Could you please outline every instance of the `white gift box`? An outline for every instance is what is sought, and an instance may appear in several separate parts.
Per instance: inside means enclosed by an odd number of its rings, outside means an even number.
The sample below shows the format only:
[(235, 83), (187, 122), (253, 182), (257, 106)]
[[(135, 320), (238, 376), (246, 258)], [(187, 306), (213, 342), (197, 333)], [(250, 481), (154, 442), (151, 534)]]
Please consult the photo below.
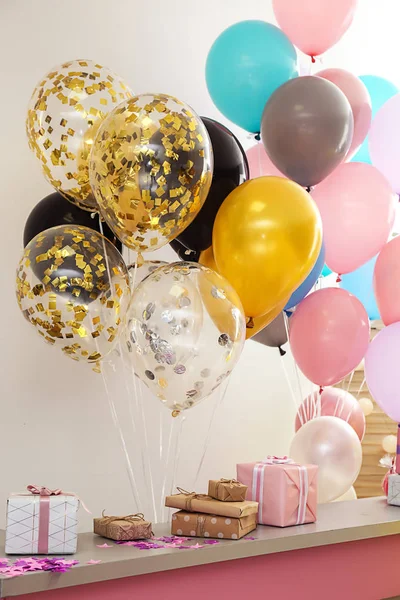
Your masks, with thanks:
[(400, 475), (395, 473), (396, 474), (390, 474), (388, 478), (388, 495), (387, 500), (388, 504), (393, 505), (400, 506)]
[(9, 496), (7, 504), (7, 517), (5, 551), (8, 554), (72, 554), (76, 552), (77, 544), (77, 511), (79, 507), (79, 501), (76, 496), (62, 494), (45, 496), (37, 494), (22, 494)]

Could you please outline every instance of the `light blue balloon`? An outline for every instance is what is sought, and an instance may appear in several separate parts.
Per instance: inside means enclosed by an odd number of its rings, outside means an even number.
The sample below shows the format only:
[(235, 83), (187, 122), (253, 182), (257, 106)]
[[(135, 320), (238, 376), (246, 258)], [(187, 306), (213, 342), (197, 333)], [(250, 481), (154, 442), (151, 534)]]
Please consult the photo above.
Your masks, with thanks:
[(298, 76), (297, 59), (296, 50), (286, 35), (277, 27), (267, 22), (256, 20), (249, 20), (236, 23), (221, 33), (212, 46), (209, 52), (206, 65), (206, 81), (211, 98), (219, 110), (231, 121), (250, 132), (259, 133), (263, 110), (268, 99), (275, 90), (288, 80)]
[[(372, 111), (372, 120), (378, 111), (390, 98), (399, 93), (399, 89), (390, 81), (378, 76), (370, 75), (365, 75), (358, 77), (366, 86), (371, 99)], [(368, 135), (356, 154), (352, 159), (351, 162), (363, 162), (368, 164), (372, 164), (369, 152), (368, 143)]]
[(333, 273), (333, 272), (325, 263), (324, 266), (322, 270), (321, 275), (322, 277), (326, 277)]
[(316, 262), (312, 270), (308, 276), (300, 286), (294, 291), (289, 300), (283, 310), (288, 310), (294, 307), (301, 302), (304, 298), (310, 291), (314, 285), (321, 274), (324, 265), (325, 257), (325, 249), (323, 244), (322, 244), (320, 252)]
[(346, 290), (358, 298), (364, 306), (371, 320), (375, 320), (380, 318), (379, 310), (377, 306), (373, 290), (373, 274), (377, 256), (368, 262), (352, 272), (341, 276), (342, 280), (340, 286), (341, 288)]

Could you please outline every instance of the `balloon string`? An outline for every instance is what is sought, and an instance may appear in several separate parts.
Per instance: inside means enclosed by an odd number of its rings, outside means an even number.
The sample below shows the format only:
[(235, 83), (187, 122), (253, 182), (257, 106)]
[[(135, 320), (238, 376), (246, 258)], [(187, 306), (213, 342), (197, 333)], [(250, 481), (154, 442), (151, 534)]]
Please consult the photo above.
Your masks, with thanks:
[(262, 172), (261, 155), (261, 141), (257, 142), (257, 147), (258, 153), (257, 151), (258, 157), (259, 176), (260, 177), (262, 176)]
[[(131, 364), (131, 373), (136, 397), (138, 398), (139, 412), (141, 420), (144, 439), (144, 443), (145, 453), (143, 453), (143, 445), (141, 445), (142, 466), (145, 474), (144, 480), (145, 479), (147, 489), (148, 491), (148, 479), (146, 475), (147, 472), (150, 482), (150, 491), (154, 517), (154, 522), (158, 522), (158, 515), (156, 505), (154, 488), (153, 477), (149, 453), (149, 447), (147, 426), (143, 404), (143, 395), (141, 386), (141, 382), (136, 382), (136, 375), (133, 364)], [(147, 465), (145, 465), (145, 456), (146, 460)], [(138, 397), (140, 392), (140, 400)]]
[[(299, 418), (301, 425), (303, 425), (307, 421), (307, 417), (304, 405), (300, 407), (297, 402), (295, 393), (292, 386), (285, 364), (285, 359), (281, 356), (280, 358), (281, 364), (290, 393), (292, 399), (296, 410), (296, 414)], [(303, 411), (303, 416), (301, 415)]]
[(172, 494), (175, 487), (176, 481), (176, 477), (179, 464), (181, 444), (180, 443), (181, 438), (183, 429), (183, 425), (186, 420), (186, 416), (181, 416), (177, 418), (180, 420), (179, 427), (177, 431), (176, 436), (174, 447), (174, 454), (172, 471), (169, 491), (169, 495)]
[(210, 421), (209, 423), (207, 432), (205, 437), (204, 444), (201, 456), (196, 474), (194, 480), (193, 489), (196, 489), (197, 482), (202, 468), (208, 448), (211, 436), (211, 433), (213, 426), (216, 414), (218, 410), (222, 405), (224, 401), (229, 384), (230, 379), (228, 379), (223, 390), (221, 386), (219, 395), (218, 400), (214, 403)]
[[(295, 369), (296, 378), (300, 396), (300, 401), (299, 405), (301, 410), (303, 411), (304, 418), (306, 421), (305, 407), (303, 403), (303, 393), (300, 379), (299, 370), (296, 362), (293, 357), (293, 361)], [(290, 339), (288, 323), (288, 317), (284, 311), (283, 316), (283, 317), (287, 338), (290, 343)]]
[(103, 369), (101, 369), (102, 378), (110, 410), (113, 423), (119, 436), (121, 447), (123, 451), (126, 463), (127, 472), (131, 487), (132, 493), (136, 506), (136, 510), (140, 510), (139, 499), (139, 492), (136, 483), (131, 462), (129, 456), (123, 432), (121, 428), (115, 404), (109, 392), (109, 390)]
[[(148, 489), (146, 473), (147, 471), (150, 476), (151, 491), (154, 515), (154, 521), (157, 522), (157, 513), (155, 505), (154, 493), (152, 477), (152, 472), (149, 458), (147, 432), (143, 409), (143, 402), (138, 400), (138, 391), (133, 366), (132, 364), (132, 378), (134, 390), (134, 395), (136, 402), (136, 407), (139, 404), (142, 420), (144, 427), (143, 427), (145, 438), (146, 453), (148, 461), (148, 469), (146, 469), (144, 462), (144, 453), (143, 444), (140, 444), (141, 450), (142, 466), (145, 483)], [(105, 242), (102, 222), (99, 214), (99, 227), (100, 231), (103, 236), (103, 245), (106, 265), (110, 286), (112, 288), (112, 279), (110, 267), (107, 254), (105, 250)], [(128, 406), (132, 424), (132, 428), (135, 436), (137, 437), (137, 429), (135, 425), (135, 421), (132, 408), (131, 394), (129, 393), (129, 389), (127, 389), (128, 393), (127, 398), (128, 402)], [(119, 346), (121, 354), (121, 362), (122, 360), (122, 347), (119, 339)], [(116, 293), (114, 289), (113, 294)], [(125, 375), (125, 368), (124, 370), (124, 377)]]
[(346, 391), (349, 392), (350, 386), (351, 386), (355, 371), (355, 369), (353, 369), (353, 370), (349, 378), (349, 379)]
[[(109, 392), (102, 365), (101, 372), (103, 381), (110, 407), (112, 418), (119, 434), (121, 444), (127, 464), (128, 476), (130, 481), (135, 502), (138, 510), (140, 510), (139, 500), (140, 496), (133, 473), (133, 471), (123, 432), (119, 420), (115, 405), (109, 393)], [(102, 236), (103, 252), (105, 260), (108, 279), (110, 288), (112, 295), (116, 294), (113, 286), (113, 282), (106, 248), (102, 220), (99, 212), (98, 216), (100, 232)], [(125, 370), (123, 367), (124, 375), (124, 380), (128, 398), (130, 396), (126, 378)], [(120, 339), (119, 340), (119, 347), (121, 359), (122, 362), (122, 349)], [(95, 339), (96, 347), (97, 349), (97, 339)]]
[(170, 426), (168, 439), (166, 456), (164, 468), (164, 473), (162, 486), (161, 493), (161, 502), (163, 522), (166, 519), (168, 512), (165, 508), (164, 503), (164, 499), (166, 495), (166, 491), (168, 471), (167, 467), (170, 461), (171, 448), (172, 444), (173, 433), (175, 428), (175, 426), (177, 419), (172, 417), (170, 420)]

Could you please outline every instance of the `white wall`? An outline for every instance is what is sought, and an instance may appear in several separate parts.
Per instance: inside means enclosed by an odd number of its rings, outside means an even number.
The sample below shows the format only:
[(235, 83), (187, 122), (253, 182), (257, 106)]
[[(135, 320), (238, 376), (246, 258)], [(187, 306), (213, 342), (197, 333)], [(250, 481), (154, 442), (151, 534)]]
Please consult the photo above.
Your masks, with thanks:
[[(215, 37), (227, 26), (239, 20), (255, 18), (273, 20), (269, 0), (153, 0), (147, 3), (136, 0), (39, 0), (0, 0), (0, 102), (1, 228), (0, 347), (1, 381), (0, 428), (2, 475), (0, 482), (0, 507), (4, 504), (8, 492), (22, 490), (29, 482), (60, 487), (78, 492), (97, 515), (103, 507), (114, 514), (135, 511), (117, 434), (113, 428), (102, 378), (87, 367), (68, 360), (43, 343), (19, 313), (14, 294), (15, 268), (22, 249), (22, 232), (25, 220), (32, 207), (51, 190), (42, 177), (39, 166), (27, 147), (24, 122), (27, 102), (35, 84), (50, 68), (68, 59), (91, 58), (108, 66), (127, 79), (136, 92), (163, 92), (175, 95), (192, 105), (198, 113), (225, 121), (212, 104), (205, 86), (204, 65), (207, 52)], [(233, 475), (235, 462), (263, 458), (266, 454), (287, 452), (292, 434), (294, 409), (278, 352), (247, 342), (241, 361), (233, 374), (223, 403), (216, 415), (203, 470), (197, 488), (202, 491), (209, 476)], [(400, 9), (398, 0), (360, 0), (360, 9), (353, 27), (342, 42), (325, 57), (324, 66), (340, 66), (356, 72), (380, 74), (400, 83), (398, 59), (398, 28)], [(213, 409), (219, 394), (187, 413), (182, 436), (178, 481), (183, 486), (192, 487)], [(170, 418), (156, 400), (145, 395), (143, 399), (148, 420), (150, 454), (157, 491), (161, 491)], [(132, 382), (109, 368), (105, 376), (122, 421), (138, 484), (143, 492), (140, 471), (140, 434), (133, 435), (128, 414), (128, 396), (133, 394)], [(284, 358), (298, 400), (300, 397), (290, 355)], [(159, 456), (160, 417), (164, 428), (162, 462)], [(90, 528), (90, 517), (82, 514), (82, 529)], [(245, 133), (233, 127), (245, 144), (250, 145)], [(150, 511), (144, 498), (140, 508)], [(171, 475), (172, 450), (167, 475)], [(303, 383), (303, 393), (311, 389)]]

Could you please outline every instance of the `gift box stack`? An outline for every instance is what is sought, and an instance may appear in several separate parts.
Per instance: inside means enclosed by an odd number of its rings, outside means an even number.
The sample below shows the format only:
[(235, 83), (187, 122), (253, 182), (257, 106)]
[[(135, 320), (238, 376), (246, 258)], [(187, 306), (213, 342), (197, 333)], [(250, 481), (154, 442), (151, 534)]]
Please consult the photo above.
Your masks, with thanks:
[(166, 497), (166, 507), (181, 509), (172, 515), (172, 523), (171, 534), (179, 536), (232, 539), (236, 540), (241, 538), (255, 529), (257, 524), (258, 503), (253, 501), (245, 501), (247, 487), (236, 480), (221, 479), (217, 480), (211, 480), (209, 484), (208, 495), (191, 492), (178, 488), (179, 493)]

